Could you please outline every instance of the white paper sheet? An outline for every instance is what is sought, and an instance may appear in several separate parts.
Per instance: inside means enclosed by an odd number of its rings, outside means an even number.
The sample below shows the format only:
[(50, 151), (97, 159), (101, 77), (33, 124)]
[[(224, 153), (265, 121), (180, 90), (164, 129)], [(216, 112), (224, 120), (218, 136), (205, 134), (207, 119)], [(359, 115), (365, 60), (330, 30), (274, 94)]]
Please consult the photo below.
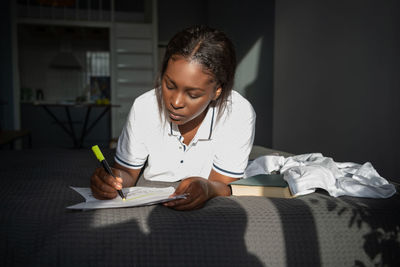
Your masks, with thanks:
[(85, 202), (70, 206), (66, 207), (69, 209), (98, 209), (109, 208), (130, 207), (150, 205), (166, 202), (176, 199), (182, 199), (187, 197), (184, 195), (179, 195), (169, 199), (169, 196), (176, 190), (172, 187), (161, 188), (145, 187), (136, 187), (124, 188), (123, 192), (126, 198), (125, 202), (118, 195), (115, 199), (107, 200), (99, 200), (92, 196), (92, 192), (90, 188), (74, 187), (70, 187), (77, 192), (85, 198)]

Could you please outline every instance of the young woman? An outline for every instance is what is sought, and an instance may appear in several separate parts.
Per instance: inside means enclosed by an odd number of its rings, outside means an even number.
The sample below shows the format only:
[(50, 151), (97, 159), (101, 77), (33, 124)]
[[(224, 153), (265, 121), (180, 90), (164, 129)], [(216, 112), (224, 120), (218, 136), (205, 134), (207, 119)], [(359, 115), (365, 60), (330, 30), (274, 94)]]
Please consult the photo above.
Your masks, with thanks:
[(255, 121), (255, 113), (250, 103), (238, 93), (232, 90), (236, 64), (235, 52), (232, 43), (223, 32), (204, 26), (194, 26), (177, 33), (168, 43), (156, 88), (135, 99), (125, 126), (119, 139), (116, 152), (114, 169), (117, 179), (109, 175), (101, 168), (96, 169), (91, 178), (91, 188), (94, 196), (99, 199), (111, 199), (117, 196), (116, 190), (135, 185), (142, 168), (147, 164), (143, 173), (144, 179), (151, 181), (180, 182), (174, 194), (187, 194), (188, 198), (168, 202), (163, 205), (179, 210), (188, 210), (202, 207), (207, 200), (216, 196), (229, 196), (232, 192), (227, 184), (242, 177), (254, 139)]

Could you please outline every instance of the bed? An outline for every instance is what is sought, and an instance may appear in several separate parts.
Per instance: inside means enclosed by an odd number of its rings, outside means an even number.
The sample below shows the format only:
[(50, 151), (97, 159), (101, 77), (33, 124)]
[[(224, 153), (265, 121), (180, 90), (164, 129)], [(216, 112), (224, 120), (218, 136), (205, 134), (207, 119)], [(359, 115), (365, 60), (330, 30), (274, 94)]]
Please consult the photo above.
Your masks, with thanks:
[[(1, 167), (0, 172), (1, 181), (0, 192), (0, 266), (226, 266), (400, 266), (400, 198), (398, 193), (388, 199), (376, 199), (345, 197), (334, 198), (321, 191), (294, 199), (286, 199), (255, 197), (218, 197), (211, 200), (201, 210), (187, 211), (176, 211), (160, 205), (139, 207), (82, 211), (69, 210), (65, 207), (84, 201), (81, 196), (69, 188), (69, 186), (88, 187), (90, 174), (98, 164), (90, 149), (33, 149), (17, 151), (0, 150)], [(281, 153), (276, 151), (258, 148), (253, 151), (251, 157), (271, 153)], [(105, 150), (106, 157), (112, 159), (114, 150)], [(162, 183), (154, 183), (150, 186), (166, 186)], [(150, 185), (141, 180), (142, 185)]]

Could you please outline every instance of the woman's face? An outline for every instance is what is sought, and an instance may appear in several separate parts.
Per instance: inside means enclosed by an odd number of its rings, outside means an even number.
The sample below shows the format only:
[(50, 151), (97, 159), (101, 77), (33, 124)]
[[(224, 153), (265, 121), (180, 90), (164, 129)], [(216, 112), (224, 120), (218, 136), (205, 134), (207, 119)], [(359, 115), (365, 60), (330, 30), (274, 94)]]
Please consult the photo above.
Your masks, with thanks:
[(162, 91), (163, 101), (168, 115), (171, 121), (179, 126), (187, 124), (189, 122), (195, 126), (202, 122), (208, 106), (211, 101), (217, 99), (221, 92), (222, 88), (217, 88), (217, 84), (211, 75), (204, 72), (202, 66), (195, 62), (186, 61), (183, 57), (174, 57), (169, 60), (167, 68), (162, 78)]

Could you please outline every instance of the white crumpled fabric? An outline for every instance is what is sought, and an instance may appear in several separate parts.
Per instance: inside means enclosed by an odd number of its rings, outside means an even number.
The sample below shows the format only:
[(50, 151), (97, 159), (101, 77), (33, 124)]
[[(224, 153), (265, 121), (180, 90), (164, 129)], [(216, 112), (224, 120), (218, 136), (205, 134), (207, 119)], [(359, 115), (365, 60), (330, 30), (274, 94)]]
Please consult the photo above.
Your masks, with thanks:
[(258, 157), (248, 165), (244, 174), (244, 178), (260, 174), (268, 174), (277, 170), (284, 175), (284, 179), (288, 182), (291, 192), (296, 196), (303, 195), (315, 192), (316, 188), (321, 188), (325, 190), (332, 196), (336, 197), (344, 195), (357, 197), (386, 198), (391, 197), (396, 191), (395, 187), (377, 173), (372, 164), (368, 162), (362, 165), (356, 163), (346, 162), (342, 163), (336, 162), (331, 158), (325, 157), (320, 153), (311, 153), (287, 157), (270, 155)]

